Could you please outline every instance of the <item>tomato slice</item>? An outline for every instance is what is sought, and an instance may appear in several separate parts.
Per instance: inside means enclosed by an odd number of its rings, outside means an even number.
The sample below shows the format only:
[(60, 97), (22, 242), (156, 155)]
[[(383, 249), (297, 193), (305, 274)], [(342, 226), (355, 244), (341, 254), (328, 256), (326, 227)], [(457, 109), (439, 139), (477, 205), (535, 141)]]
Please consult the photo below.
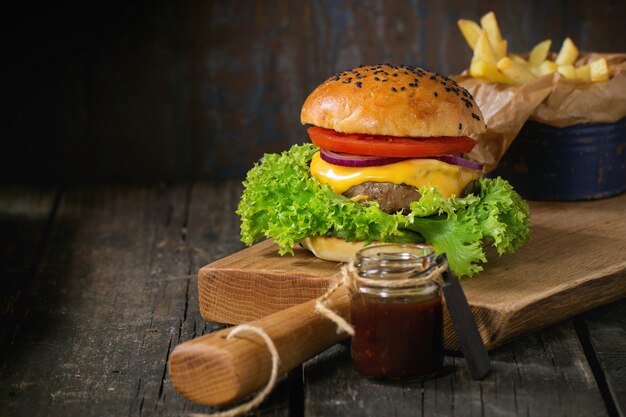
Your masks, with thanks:
[(307, 129), (311, 141), (320, 148), (340, 152), (362, 155), (369, 155), (389, 157), (422, 157), (444, 155), (461, 152), (465, 153), (471, 151), (476, 142), (468, 136), (450, 137), (437, 137), (419, 138), (356, 134), (343, 134), (330, 129), (314, 126)]

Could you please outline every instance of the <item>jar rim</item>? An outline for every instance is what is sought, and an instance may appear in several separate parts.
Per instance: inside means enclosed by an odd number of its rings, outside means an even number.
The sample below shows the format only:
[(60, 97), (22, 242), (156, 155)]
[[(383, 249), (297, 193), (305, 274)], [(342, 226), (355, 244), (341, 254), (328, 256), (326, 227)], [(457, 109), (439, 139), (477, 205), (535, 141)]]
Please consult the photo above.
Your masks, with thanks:
[(368, 261), (372, 261), (384, 263), (389, 262), (407, 262), (413, 260), (415, 264), (422, 264), (427, 261), (430, 264), (434, 263), (436, 254), (434, 247), (430, 244), (421, 244), (394, 243), (390, 244), (379, 244), (367, 246), (361, 249), (356, 253), (356, 257), (359, 262)]
[(441, 263), (438, 260), (433, 246), (428, 244), (380, 244), (366, 247), (358, 251), (353, 261), (356, 273), (354, 278), (358, 287), (362, 289), (369, 288), (394, 288), (398, 289), (423, 286), (439, 281)]

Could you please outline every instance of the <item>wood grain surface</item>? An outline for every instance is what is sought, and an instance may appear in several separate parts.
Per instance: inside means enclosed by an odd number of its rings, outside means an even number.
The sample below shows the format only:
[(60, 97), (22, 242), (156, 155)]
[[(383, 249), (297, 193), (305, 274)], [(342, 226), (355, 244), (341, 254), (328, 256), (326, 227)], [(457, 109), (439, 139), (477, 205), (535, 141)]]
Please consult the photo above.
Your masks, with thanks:
[[(169, 373), (174, 386), (184, 395), (191, 400), (209, 405), (227, 404), (240, 399), (266, 385), (271, 371), (272, 359), (268, 349), (260, 336), (249, 332), (240, 334), (231, 339), (227, 338), (232, 329), (225, 329), (218, 332), (200, 337), (176, 346), (169, 357)], [(310, 300), (252, 322), (249, 325), (263, 330), (275, 346), (278, 364), (277, 373), (281, 375), (319, 354), (345, 337), (337, 328), (336, 324), (316, 312), (315, 300)], [(337, 291), (326, 301), (339, 315), (347, 315), (349, 307), (347, 291)]]
[[(589, 312), (573, 320), (577, 332), (590, 363), (608, 408), (611, 415), (626, 416), (626, 302), (611, 304)], [(615, 402), (611, 401), (612, 397), (619, 400)]]
[[(242, 246), (233, 231), (238, 222), (233, 213), (241, 186), (236, 183), (229, 187), (207, 184), (167, 186), (120, 186), (78, 187), (59, 192), (57, 207), (54, 211), (55, 192), (34, 192), (18, 194), (3, 188), (0, 193), (0, 216), (5, 223), (13, 216), (21, 221), (11, 223), (19, 239), (3, 234), (3, 243), (27, 247), (19, 243), (28, 237), (37, 245), (37, 236), (42, 240), (40, 254), (28, 267), (33, 277), (16, 275), (13, 282), (11, 269), (2, 269), (3, 288), (8, 289), (10, 281), (25, 287), (22, 308), (13, 314), (16, 326), (2, 342), (3, 357), (0, 363), (0, 416), (68, 416), (142, 415), (183, 416), (192, 411), (207, 411), (207, 407), (191, 404), (175, 391), (166, 372), (168, 354), (177, 343), (224, 327), (203, 320), (198, 312), (195, 279), (197, 269), (208, 259), (216, 259)], [(287, 416), (286, 408), (277, 408), (275, 401), (286, 402), (289, 394), (282, 380), (279, 389), (262, 408), (268, 415)], [(222, 203), (219, 210), (208, 210), (206, 202), (216, 198)], [(44, 234), (38, 225), (43, 221), (50, 222)], [(25, 261), (29, 255), (25, 250), (17, 260)], [(0, 310), (4, 319), (6, 304)], [(13, 267), (25, 268), (18, 261)]]
[(2, 308), (0, 316), (0, 363), (2, 363), (9, 347), (10, 341), (15, 337), (15, 333), (19, 326), (19, 321), (27, 308), (27, 302), (30, 289), (36, 273), (35, 266), (41, 258), (44, 244), (49, 235), (52, 219), (59, 201), (60, 194), (56, 187), (33, 190), (23, 187), (4, 187), (0, 193), (0, 259), (0, 269), (2, 276), (0, 291), (0, 304)]
[[(52, 189), (0, 187), (0, 276), (2, 280), (0, 318), (9, 325), (0, 343), (0, 416), (24, 417), (41, 416), (89, 417), (114, 415), (187, 417), (192, 412), (213, 412), (218, 410), (190, 402), (176, 391), (166, 369), (168, 355), (176, 345), (223, 328), (217, 324), (204, 321), (199, 312), (196, 278), (199, 267), (243, 249), (238, 234), (239, 221), (234, 211), (241, 192), (240, 181), (217, 183), (190, 183), (128, 186), (108, 184), (61, 187)], [(249, 416), (403, 416), (525, 416), (620, 416), (612, 410), (626, 410), (626, 397), (623, 390), (626, 373), (626, 298), (512, 341), (489, 352), (495, 367), (484, 381), (472, 381), (463, 358), (446, 356), (444, 373), (432, 381), (414, 384), (381, 384), (359, 377), (352, 368), (348, 348), (341, 344), (283, 376), (269, 398)], [(620, 209), (611, 199), (602, 201), (607, 212)]]
[[(492, 348), (524, 333), (548, 326), (579, 313), (626, 296), (626, 194), (612, 199), (570, 203), (531, 203), (532, 240), (515, 254), (491, 258), (484, 271), (475, 277), (463, 279), (462, 283), (486, 347)], [(320, 260), (297, 248), (295, 256), (278, 256), (276, 248), (271, 241), (267, 241), (215, 262), (201, 269), (198, 275), (199, 303), (204, 318), (211, 321), (239, 323), (255, 319), (322, 294), (337, 275), (338, 267), (335, 263)], [(444, 317), (446, 348), (458, 349), (449, 318)]]
[(609, 416), (601, 396), (595, 390), (596, 384), (574, 328), (570, 322), (564, 322), (536, 334), (532, 334), (495, 349), (489, 353), (494, 367), (488, 377), (481, 381), (472, 380), (465, 360), (457, 356), (446, 356), (444, 360), (444, 370), (437, 379), (415, 383), (404, 383), (395, 385), (392, 391), (384, 384), (361, 377), (352, 367), (349, 346), (338, 345), (304, 364), (305, 397), (317, 399), (305, 403), (305, 416), (355, 415), (373, 417), (385, 415), (410, 416), (464, 417), (477, 416), (548, 416), (557, 415), (573, 417)]

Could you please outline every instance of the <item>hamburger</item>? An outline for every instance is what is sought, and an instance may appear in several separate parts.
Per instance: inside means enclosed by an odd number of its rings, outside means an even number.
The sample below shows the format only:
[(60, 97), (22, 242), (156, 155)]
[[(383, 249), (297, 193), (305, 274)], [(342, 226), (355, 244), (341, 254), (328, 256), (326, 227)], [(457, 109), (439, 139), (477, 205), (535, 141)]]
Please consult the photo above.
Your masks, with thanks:
[(346, 261), (365, 245), (375, 242), (431, 243), (438, 252), (446, 252), (451, 269), (459, 276), (469, 276), (481, 270), (486, 258), (484, 250), (486, 245), (493, 245), (499, 254), (513, 252), (529, 238), (528, 206), (504, 179), (483, 179), (482, 164), (465, 158), (477, 142), (471, 138), (486, 131), (483, 117), (471, 94), (452, 80), (442, 75), (411, 66), (386, 65), (362, 66), (332, 76), (311, 93), (302, 107), (301, 122), (310, 126), (307, 130), (311, 143), (296, 145), (281, 154), (266, 154), (248, 173), (237, 212), (241, 217), (242, 241), (249, 245), (262, 238), (273, 238), (282, 254), (293, 253), (293, 245), (301, 244), (320, 258), (333, 261)]

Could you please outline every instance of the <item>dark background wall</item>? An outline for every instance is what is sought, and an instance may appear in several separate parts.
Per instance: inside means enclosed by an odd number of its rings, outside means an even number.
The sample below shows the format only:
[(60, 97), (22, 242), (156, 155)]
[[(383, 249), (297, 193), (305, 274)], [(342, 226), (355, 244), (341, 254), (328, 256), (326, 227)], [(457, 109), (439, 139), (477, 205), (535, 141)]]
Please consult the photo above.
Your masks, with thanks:
[(626, 52), (626, 1), (609, 0), (583, 1), (381, 1), (333, 0), (217, 1), (126, 1), (69, 4), (61, 2), (12, 6), (3, 11), (2, 113), (0, 171), (2, 183), (27, 183), (107, 180), (142, 181), (241, 177), (264, 152), (275, 152), (306, 140), (305, 129), (299, 124), (299, 110), (308, 93), (329, 75), (356, 65), (388, 62), (418, 65), (448, 74), (458, 73), (467, 66), (472, 55), (455, 24), (459, 18), (477, 19), (489, 10), (495, 10), (511, 51), (526, 51), (544, 38), (552, 38), (554, 50), (569, 35), (582, 50)]

